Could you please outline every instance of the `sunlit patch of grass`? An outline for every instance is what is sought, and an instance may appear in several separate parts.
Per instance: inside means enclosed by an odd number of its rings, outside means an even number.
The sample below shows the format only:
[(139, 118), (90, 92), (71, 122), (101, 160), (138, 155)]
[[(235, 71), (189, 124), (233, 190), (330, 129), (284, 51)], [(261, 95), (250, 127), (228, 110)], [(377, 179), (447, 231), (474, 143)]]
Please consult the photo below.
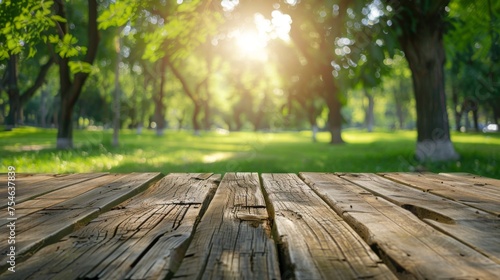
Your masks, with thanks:
[(452, 133), (452, 139), (454, 143), (466, 143), (471, 144), (469, 143), (475, 144), (473, 143), (489, 144), (500, 145), (500, 134), (498, 133), (458, 133), (454, 132), (456, 133)]

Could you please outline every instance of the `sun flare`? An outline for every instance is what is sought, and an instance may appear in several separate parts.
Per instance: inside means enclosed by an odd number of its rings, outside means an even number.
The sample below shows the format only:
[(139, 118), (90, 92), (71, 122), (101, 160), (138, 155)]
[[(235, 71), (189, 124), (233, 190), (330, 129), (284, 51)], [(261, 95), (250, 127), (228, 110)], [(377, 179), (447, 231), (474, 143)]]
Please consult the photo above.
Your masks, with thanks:
[(239, 32), (235, 33), (236, 45), (238, 48), (239, 55), (245, 58), (247, 58), (264, 61), (267, 60), (267, 53), (266, 49), (267, 43), (267, 39), (265, 35), (262, 35), (255, 32), (247, 31)]

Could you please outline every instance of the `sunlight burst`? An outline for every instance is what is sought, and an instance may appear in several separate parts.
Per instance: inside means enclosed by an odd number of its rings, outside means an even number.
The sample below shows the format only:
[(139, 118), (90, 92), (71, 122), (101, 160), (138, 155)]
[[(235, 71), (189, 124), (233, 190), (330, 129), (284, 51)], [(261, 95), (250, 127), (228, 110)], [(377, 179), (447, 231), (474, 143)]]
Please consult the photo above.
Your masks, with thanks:
[(238, 48), (240, 55), (244, 57), (263, 61), (267, 60), (267, 50), (266, 52), (267, 40), (268, 40), (264, 34), (259, 34), (255, 32), (249, 31), (238, 31), (235, 35), (236, 40), (236, 44)]

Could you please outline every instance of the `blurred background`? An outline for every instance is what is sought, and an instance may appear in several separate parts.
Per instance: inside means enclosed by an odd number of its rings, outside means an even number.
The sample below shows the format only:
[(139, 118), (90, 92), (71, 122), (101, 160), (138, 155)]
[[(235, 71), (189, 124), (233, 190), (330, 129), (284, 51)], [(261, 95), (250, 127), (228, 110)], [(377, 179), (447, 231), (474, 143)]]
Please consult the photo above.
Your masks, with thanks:
[(202, 1), (164, 0), (14, 1), (0, 0), (0, 124), (0, 173), (12, 164), (21, 172), (47, 172), (52, 173), (108, 171), (115, 172), (153, 171), (170, 172), (215, 172), (238, 171), (276, 172), (318, 171), (339, 172), (429, 171), (438, 172), (468, 172), (499, 178), (500, 140), (498, 125), (500, 114), (500, 2), (491, 0), (470, 1), (460, 0), (443, 1), (351, 0), (308, 1), (288, 0), (244, 0)]

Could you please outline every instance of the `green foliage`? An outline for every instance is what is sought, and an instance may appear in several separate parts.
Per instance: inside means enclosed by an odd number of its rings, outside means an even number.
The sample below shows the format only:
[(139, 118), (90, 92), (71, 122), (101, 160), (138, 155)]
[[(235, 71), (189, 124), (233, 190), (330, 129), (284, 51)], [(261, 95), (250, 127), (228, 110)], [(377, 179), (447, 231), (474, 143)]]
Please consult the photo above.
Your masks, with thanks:
[(497, 119), (500, 113), (500, 84), (498, 80), (500, 73), (500, 45), (499, 41), (500, 35), (500, 2), (484, 0), (480, 1), (467, 1), (457, 0), (449, 4), (448, 31), (445, 37), (445, 47), (449, 59), (447, 65), (451, 79), (455, 104), (455, 111), (467, 113), (470, 108), (458, 104), (471, 100), (485, 109), (491, 106), (495, 107)]
[(11, 55), (20, 54), (26, 47), (29, 51), (28, 57), (33, 57), (36, 52), (35, 46), (41, 39), (45, 41), (47, 37), (46, 32), (55, 27), (58, 22), (65, 22), (65, 19), (53, 15), (51, 10), (54, 3), (53, 1), (35, 1), (23, 0), (9, 1), (8, 0), (0, 2), (0, 60), (8, 58)]
[(141, 1), (126, 1), (117, 1), (109, 5), (109, 7), (102, 12), (98, 19), (99, 24), (98, 28), (104, 30), (113, 27), (119, 27), (124, 26), (130, 21), (134, 20), (137, 16), (137, 11), (139, 7)]
[(70, 34), (65, 34), (62, 40), (50, 40), (52, 42), (57, 43), (56, 48), (56, 52), (63, 58), (75, 57), (86, 53), (87, 49), (87, 47), (75, 45), (78, 41), (78, 39), (72, 35)]
[(91, 73), (93, 69), (92, 64), (81, 61), (69, 61), (68, 64), (72, 73)]

